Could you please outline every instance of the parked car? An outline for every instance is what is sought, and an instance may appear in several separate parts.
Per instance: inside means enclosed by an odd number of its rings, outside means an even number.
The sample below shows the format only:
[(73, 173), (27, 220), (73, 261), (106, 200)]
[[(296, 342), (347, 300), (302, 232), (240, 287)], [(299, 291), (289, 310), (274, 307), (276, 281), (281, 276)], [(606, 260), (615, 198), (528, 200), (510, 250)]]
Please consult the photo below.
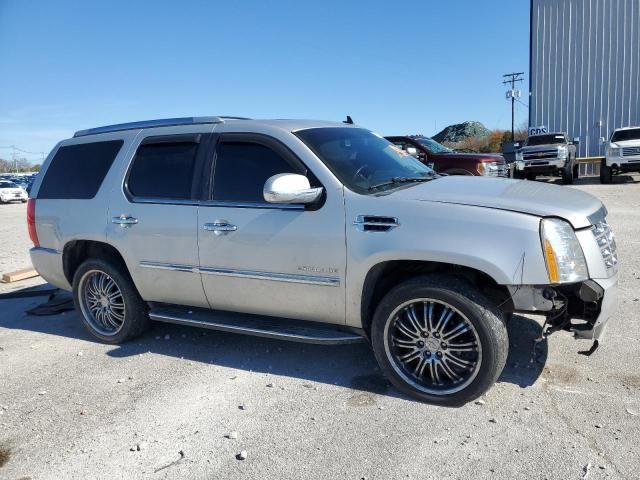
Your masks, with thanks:
[(16, 201), (23, 202), (27, 202), (28, 196), (26, 191), (22, 188), (16, 184), (10, 181), (0, 180), (0, 203), (7, 203)]
[(626, 127), (614, 130), (610, 138), (609, 144), (606, 150), (606, 155), (601, 165), (600, 174), (601, 183), (612, 183), (612, 176), (625, 172), (640, 172), (640, 127)]
[(389, 136), (385, 138), (403, 150), (415, 157), (438, 173), (444, 173), (450, 175), (462, 175), (504, 177), (508, 177), (508, 170), (505, 160), (501, 155), (457, 152), (444, 146), (432, 139), (424, 136)]
[(514, 178), (525, 178), (529, 180), (535, 180), (538, 175), (560, 176), (564, 184), (572, 184), (579, 174), (579, 166), (576, 159), (576, 147), (577, 139), (571, 141), (566, 133), (558, 132), (529, 136), (526, 144), (520, 151), (522, 161), (517, 161), (514, 173)]
[(206, 117), (139, 122), (85, 130), (58, 144), (49, 155), (33, 187), (27, 213), (33, 266), (52, 285), (71, 291), (84, 326), (99, 340), (114, 345), (141, 335), (153, 320), (311, 343), (340, 344), (369, 340), (382, 371), (399, 390), (421, 401), (457, 406), (480, 396), (496, 381), (504, 366), (509, 348), (506, 321), (514, 311), (546, 314), (546, 333), (559, 329), (573, 330), (578, 338), (599, 339), (616, 305), (617, 252), (604, 205), (588, 193), (540, 183), (533, 191), (527, 181), (442, 176), (381, 137), (362, 127), (318, 121), (264, 120)]

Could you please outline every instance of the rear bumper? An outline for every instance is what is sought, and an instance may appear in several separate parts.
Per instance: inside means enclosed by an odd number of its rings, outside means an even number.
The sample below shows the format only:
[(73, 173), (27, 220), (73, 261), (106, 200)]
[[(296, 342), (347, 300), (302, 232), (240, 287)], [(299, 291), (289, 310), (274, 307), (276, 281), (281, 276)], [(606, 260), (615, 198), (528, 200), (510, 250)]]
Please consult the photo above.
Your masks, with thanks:
[(72, 288), (65, 276), (64, 272), (63, 263), (62, 252), (52, 249), (40, 247), (35, 247), (30, 250), (30, 255), (32, 264), (41, 277), (51, 284), (59, 288), (70, 291)]

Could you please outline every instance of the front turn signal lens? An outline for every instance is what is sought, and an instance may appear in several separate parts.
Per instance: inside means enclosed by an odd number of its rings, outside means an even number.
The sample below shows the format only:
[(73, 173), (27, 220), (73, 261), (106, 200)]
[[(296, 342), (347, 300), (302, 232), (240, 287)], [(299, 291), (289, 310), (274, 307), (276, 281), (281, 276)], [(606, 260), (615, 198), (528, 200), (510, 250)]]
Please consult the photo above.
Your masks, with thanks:
[(558, 265), (556, 256), (552, 246), (548, 239), (544, 239), (544, 252), (550, 283), (559, 283), (560, 278), (558, 269)]

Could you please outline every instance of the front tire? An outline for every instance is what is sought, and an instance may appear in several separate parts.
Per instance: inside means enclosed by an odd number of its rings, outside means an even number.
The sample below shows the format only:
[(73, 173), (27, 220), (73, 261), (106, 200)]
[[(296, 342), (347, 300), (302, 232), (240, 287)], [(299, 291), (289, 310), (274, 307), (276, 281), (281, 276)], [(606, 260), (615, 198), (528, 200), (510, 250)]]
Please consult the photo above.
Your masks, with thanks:
[(600, 180), (602, 184), (608, 184), (612, 183), (612, 169), (611, 167), (606, 165), (606, 160), (602, 160), (601, 162), (600, 173)]
[(566, 185), (573, 184), (574, 180), (574, 171), (573, 167), (569, 161), (568, 164), (563, 167), (561, 172), (562, 182)]
[(392, 289), (379, 304), (374, 315), (371, 332), (372, 346), (378, 362), (384, 373), (398, 390), (416, 399), (429, 403), (447, 406), (460, 406), (482, 395), (493, 385), (504, 368), (509, 348), (507, 330), (500, 312), (479, 292), (473, 287), (452, 277), (437, 275), (431, 275), (417, 278), (403, 283)]
[(535, 181), (536, 179), (536, 174), (528, 172), (526, 172), (525, 175), (525, 179), (531, 181)]
[(141, 298), (126, 269), (119, 262), (100, 259), (89, 259), (81, 264), (75, 273), (73, 281), (73, 296), (76, 309), (80, 314), (83, 324), (91, 334), (104, 343), (113, 344), (118, 344), (139, 336), (146, 330), (149, 323), (148, 310), (145, 302)]

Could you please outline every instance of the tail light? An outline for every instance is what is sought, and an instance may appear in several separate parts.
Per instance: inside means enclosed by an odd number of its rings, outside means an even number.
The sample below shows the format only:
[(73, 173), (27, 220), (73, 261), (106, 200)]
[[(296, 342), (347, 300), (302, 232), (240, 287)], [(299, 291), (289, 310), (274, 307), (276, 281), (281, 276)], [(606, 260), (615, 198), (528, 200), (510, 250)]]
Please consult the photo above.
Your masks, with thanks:
[(36, 224), (35, 219), (35, 215), (36, 199), (30, 198), (27, 203), (27, 223), (29, 236), (35, 247), (39, 247), (40, 246), (37, 234)]

